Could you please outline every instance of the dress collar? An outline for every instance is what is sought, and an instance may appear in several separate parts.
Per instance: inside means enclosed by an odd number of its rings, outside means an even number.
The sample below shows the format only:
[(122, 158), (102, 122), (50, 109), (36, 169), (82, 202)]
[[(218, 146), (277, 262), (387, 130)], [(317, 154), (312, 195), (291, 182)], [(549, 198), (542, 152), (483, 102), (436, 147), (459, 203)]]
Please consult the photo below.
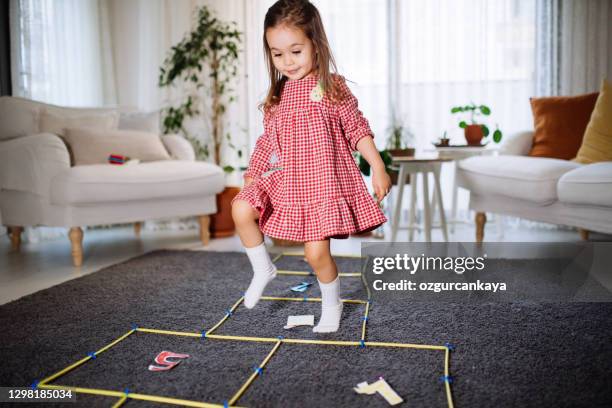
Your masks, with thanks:
[(305, 87), (313, 87), (317, 84), (318, 80), (318, 76), (316, 75), (310, 75), (301, 79), (293, 80), (286, 80), (284, 86), (288, 89), (292, 89), (304, 86)]

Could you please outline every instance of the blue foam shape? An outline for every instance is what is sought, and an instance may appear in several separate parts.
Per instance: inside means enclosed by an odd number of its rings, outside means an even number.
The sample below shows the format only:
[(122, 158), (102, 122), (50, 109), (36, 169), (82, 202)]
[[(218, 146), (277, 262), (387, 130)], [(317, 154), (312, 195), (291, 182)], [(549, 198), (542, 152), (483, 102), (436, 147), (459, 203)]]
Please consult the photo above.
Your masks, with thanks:
[(439, 381), (449, 383), (449, 384), (453, 382), (453, 378), (452, 376), (448, 376), (444, 375), (440, 377), (439, 376)]

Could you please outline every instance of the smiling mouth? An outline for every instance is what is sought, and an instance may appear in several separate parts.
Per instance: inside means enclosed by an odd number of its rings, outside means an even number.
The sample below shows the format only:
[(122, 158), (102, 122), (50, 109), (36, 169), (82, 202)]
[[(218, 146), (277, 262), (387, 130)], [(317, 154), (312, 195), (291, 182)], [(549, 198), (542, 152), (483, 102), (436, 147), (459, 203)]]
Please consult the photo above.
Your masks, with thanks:
[(287, 71), (288, 74), (292, 75), (298, 72), (300, 70), (298, 69), (294, 69), (296, 70)]

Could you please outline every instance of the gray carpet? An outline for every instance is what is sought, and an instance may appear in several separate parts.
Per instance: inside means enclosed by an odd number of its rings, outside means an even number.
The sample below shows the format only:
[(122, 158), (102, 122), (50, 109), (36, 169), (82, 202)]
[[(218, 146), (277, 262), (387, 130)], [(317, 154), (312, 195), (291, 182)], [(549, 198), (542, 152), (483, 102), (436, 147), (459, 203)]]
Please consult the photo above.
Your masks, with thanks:
[[(451, 358), (454, 403), (458, 407), (514, 407), (569, 406), (595, 407), (612, 406), (612, 379), (610, 372), (612, 357), (612, 303), (493, 303), (465, 304), (410, 302), (400, 299), (373, 303), (368, 324), (368, 340), (433, 344), (453, 343), (456, 347)], [(133, 323), (141, 327), (194, 332), (212, 327), (245, 289), (251, 276), (245, 254), (159, 250), (23, 298), (0, 307), (0, 386), (23, 386), (58, 371), (127, 332)], [(358, 382), (375, 380), (382, 374), (411, 407), (446, 407), (444, 387), (439, 381), (443, 368), (443, 353), (436, 351), (284, 344), (237, 404), (260, 407), (281, 406), (388, 407), (382, 397), (358, 395), (351, 390)], [(59, 384), (121, 390), (220, 403), (231, 397), (271, 349), (273, 345), (136, 333), (95, 359), (55, 381)], [(289, 314), (319, 314), (319, 304), (263, 301), (250, 312), (242, 306), (217, 333), (222, 334), (358, 340), (363, 306), (347, 304), (339, 333), (315, 336), (308, 327), (287, 331), (282, 328)], [(146, 370), (156, 354), (164, 349), (192, 355), (171, 372), (155, 373)], [(270, 286), (267, 295), (292, 296), (288, 288), (302, 281), (302, 277), (279, 276)], [(365, 298), (365, 292), (358, 278), (342, 278), (343, 298)], [(116, 399), (78, 394), (78, 406), (111, 406)], [(299, 257), (285, 257), (277, 263), (281, 269), (308, 270), (308, 265)], [(341, 272), (359, 271), (359, 259), (338, 259)], [(126, 406), (160, 406), (144, 402), (131, 401)], [(320, 295), (316, 285), (307, 294), (312, 297)]]

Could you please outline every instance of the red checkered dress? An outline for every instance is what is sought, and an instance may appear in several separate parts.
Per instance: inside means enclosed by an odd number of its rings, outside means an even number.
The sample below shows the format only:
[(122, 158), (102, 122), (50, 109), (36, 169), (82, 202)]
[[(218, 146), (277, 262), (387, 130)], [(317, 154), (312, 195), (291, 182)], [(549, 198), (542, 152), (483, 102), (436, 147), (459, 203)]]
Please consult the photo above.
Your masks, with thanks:
[(347, 238), (350, 233), (368, 231), (386, 222), (386, 218), (375, 201), (369, 194), (359, 170), (351, 154), (362, 137), (373, 137), (373, 133), (358, 107), (358, 103), (341, 76), (336, 77), (347, 96), (341, 103), (333, 103), (326, 97), (317, 97), (316, 92), (318, 81), (316, 77), (311, 76), (299, 80), (287, 81), (281, 93), (280, 103), (268, 111), (264, 118), (264, 134), (259, 137), (245, 175), (254, 179), (253, 183), (243, 189), (233, 200), (246, 200), (260, 213), (259, 226), (262, 232), (270, 237), (303, 242), (323, 240), (329, 238)]

